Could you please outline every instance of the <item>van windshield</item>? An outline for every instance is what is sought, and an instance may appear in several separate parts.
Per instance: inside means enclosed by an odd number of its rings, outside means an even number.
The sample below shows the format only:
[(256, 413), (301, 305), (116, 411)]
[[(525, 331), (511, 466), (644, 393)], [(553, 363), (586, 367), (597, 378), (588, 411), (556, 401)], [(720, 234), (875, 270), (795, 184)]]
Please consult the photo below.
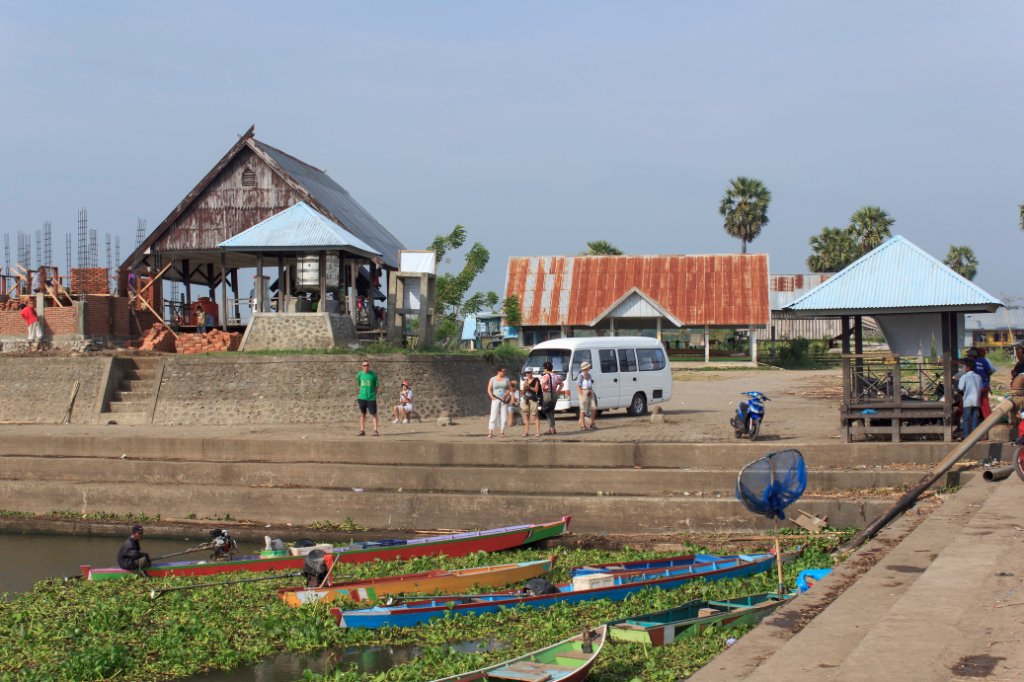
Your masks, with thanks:
[(544, 363), (551, 362), (554, 371), (566, 375), (571, 355), (571, 351), (567, 349), (549, 349), (531, 351), (524, 365), (524, 369), (528, 368), (533, 369), (535, 373), (539, 374), (543, 367)]

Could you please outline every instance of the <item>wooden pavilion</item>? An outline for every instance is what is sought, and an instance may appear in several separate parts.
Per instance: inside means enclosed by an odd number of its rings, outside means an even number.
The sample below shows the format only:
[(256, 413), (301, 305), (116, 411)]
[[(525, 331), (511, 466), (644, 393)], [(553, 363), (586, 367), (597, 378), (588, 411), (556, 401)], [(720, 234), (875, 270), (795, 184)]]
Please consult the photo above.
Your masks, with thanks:
[[(336, 251), (341, 257), (338, 280), (349, 284), (340, 298), (341, 311), (356, 320), (358, 294), (373, 298), (376, 280), (387, 278), (383, 271), (397, 269), (403, 244), (366, 211), (354, 198), (323, 171), (256, 139), (252, 126), (126, 260), (119, 267), (119, 294), (130, 295), (160, 318), (165, 310), (161, 282), (172, 281), (185, 283), (185, 307), (191, 308), (193, 301), (192, 285), (203, 287), (214, 302), (219, 298), (219, 326), (239, 322), (239, 269), (262, 266), (265, 258), (278, 269), (282, 288), (288, 263), (283, 253), (254, 249), (231, 250), (219, 248), (220, 244), (302, 201), (351, 236), (360, 246)], [(319, 259), (320, 249), (311, 252)], [(263, 286), (253, 288), (262, 293)]]
[[(840, 419), (843, 442), (848, 442), (858, 436), (888, 436), (893, 442), (924, 436), (954, 440), (953, 379), (959, 354), (959, 341), (965, 313), (996, 311), (1002, 303), (901, 236), (896, 235), (784, 308), (798, 317), (834, 317), (842, 321), (843, 391)], [(863, 317), (873, 316), (890, 346), (888, 353), (866, 353), (864, 348)]]

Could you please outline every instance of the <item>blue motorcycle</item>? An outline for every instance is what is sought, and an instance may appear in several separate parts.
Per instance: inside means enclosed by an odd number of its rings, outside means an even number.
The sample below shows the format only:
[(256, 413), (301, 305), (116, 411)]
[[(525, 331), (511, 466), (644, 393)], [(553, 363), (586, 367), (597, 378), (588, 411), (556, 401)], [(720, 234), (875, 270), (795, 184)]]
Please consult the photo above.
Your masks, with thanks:
[(740, 403), (737, 409), (737, 414), (729, 420), (734, 429), (736, 438), (748, 437), (752, 442), (758, 438), (760, 428), (765, 412), (765, 402), (770, 399), (761, 392), (752, 391), (741, 394), (748, 396), (748, 400)]

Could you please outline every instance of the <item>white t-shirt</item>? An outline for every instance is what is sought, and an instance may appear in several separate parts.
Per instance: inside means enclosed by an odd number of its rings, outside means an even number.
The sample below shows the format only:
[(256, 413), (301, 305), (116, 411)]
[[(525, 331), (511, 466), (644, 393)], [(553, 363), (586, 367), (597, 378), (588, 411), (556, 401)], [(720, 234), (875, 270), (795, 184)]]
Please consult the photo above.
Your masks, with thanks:
[(958, 388), (963, 394), (962, 406), (967, 407), (980, 407), (980, 396), (982, 388), (982, 380), (979, 374), (972, 371), (967, 371), (961, 376), (958, 382)]

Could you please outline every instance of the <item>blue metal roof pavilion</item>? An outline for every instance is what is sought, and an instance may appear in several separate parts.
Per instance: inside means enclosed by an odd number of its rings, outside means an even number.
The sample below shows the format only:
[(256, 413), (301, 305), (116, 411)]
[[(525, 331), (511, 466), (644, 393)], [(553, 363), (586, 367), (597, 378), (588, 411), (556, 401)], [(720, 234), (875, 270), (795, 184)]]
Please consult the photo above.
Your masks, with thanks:
[(259, 253), (301, 253), (327, 251), (344, 251), (372, 259), (382, 255), (367, 244), (304, 202), (300, 202), (218, 244), (218, 248), (228, 251)]
[(903, 237), (896, 235), (782, 309), (798, 316), (833, 317), (856, 315), (877, 315), (890, 313), (993, 312), (1004, 304)]

